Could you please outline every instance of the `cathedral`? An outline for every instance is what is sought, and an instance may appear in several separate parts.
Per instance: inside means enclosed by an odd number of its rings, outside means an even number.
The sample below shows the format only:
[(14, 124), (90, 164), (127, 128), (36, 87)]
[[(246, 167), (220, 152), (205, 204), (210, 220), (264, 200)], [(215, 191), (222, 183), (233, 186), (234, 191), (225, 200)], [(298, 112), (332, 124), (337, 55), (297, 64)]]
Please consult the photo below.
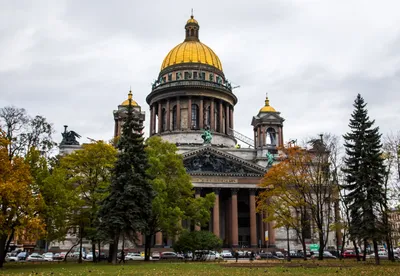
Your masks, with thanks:
[[(267, 171), (275, 162), (279, 162), (278, 148), (284, 145), (283, 132), (284, 119), (276, 109), (271, 106), (267, 96), (265, 100), (265, 105), (254, 111), (251, 123), (254, 133), (254, 138), (247, 137), (234, 130), (235, 105), (239, 103), (232, 86), (225, 76), (220, 59), (212, 49), (200, 41), (199, 36), (200, 25), (192, 15), (185, 25), (184, 41), (175, 46), (165, 57), (161, 65), (160, 71), (146, 99), (150, 112), (149, 117), (150, 123), (149, 136), (157, 136), (178, 146), (178, 151), (183, 157), (184, 165), (192, 180), (196, 198), (214, 192), (216, 196), (209, 223), (204, 227), (185, 225), (193, 230), (209, 230), (222, 239), (224, 248), (286, 248), (286, 229), (274, 228), (274, 222), (263, 222), (267, 214), (256, 213), (256, 199), (260, 188), (258, 185)], [(147, 117), (139, 103), (134, 100), (131, 90), (126, 100), (122, 102), (114, 112), (114, 137), (120, 136), (129, 101), (131, 101), (135, 118), (142, 126)], [(159, 231), (155, 238), (154, 245), (159, 248), (171, 246), (171, 241)], [(290, 231), (290, 241), (292, 249), (301, 249), (301, 245), (294, 232)], [(60, 154), (67, 154), (79, 148), (79, 145), (60, 145)], [(328, 248), (336, 243), (333, 233), (327, 244)], [(316, 236), (313, 232), (306, 243), (312, 243)], [(204, 133), (211, 133), (211, 140), (204, 139)], [(142, 247), (144, 239), (140, 239), (137, 245)], [(246, 144), (247, 148), (239, 146), (238, 141)], [(62, 136), (67, 136), (66, 131)]]
[[(265, 105), (260, 108), (257, 115), (252, 118), (251, 124), (254, 131), (254, 139), (244, 136), (234, 130), (235, 106), (238, 100), (224, 73), (221, 61), (211, 48), (200, 41), (199, 36), (200, 27), (196, 19), (191, 15), (185, 26), (184, 41), (169, 51), (161, 65), (161, 69), (146, 100), (150, 108), (150, 136), (158, 135), (167, 141), (176, 144), (183, 157), (186, 170), (191, 175), (196, 197), (201, 197), (208, 193), (215, 192), (216, 198), (210, 222), (204, 230), (211, 231), (223, 240), (224, 247), (275, 247), (278, 241), (276, 237), (273, 223), (264, 223), (262, 214), (256, 213), (256, 201), (258, 184), (272, 163), (270, 158), (277, 155), (277, 147), (283, 146), (283, 118), (269, 103), (269, 98), (265, 99)], [(114, 113), (115, 126), (114, 135), (118, 136), (121, 132), (121, 125), (129, 100), (125, 100)], [(145, 115), (136, 101), (132, 100), (137, 118), (143, 122)], [(163, 238), (162, 233), (157, 234), (155, 243), (157, 247), (162, 247), (168, 243)], [(210, 143), (205, 144), (202, 138), (205, 129), (213, 134)], [(247, 144), (249, 148), (239, 148), (238, 139)], [(131, 91), (128, 97), (132, 99)], [(282, 245), (286, 241), (282, 238)]]

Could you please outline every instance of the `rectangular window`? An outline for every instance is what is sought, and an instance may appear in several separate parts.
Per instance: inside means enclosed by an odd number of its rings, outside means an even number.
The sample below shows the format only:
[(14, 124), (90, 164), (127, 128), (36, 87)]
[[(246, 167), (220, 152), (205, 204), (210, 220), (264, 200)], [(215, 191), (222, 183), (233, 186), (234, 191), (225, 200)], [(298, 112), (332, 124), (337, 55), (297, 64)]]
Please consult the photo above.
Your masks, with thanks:
[(205, 80), (205, 72), (201, 72), (201, 79), (204, 80)]
[(189, 79), (190, 77), (190, 76), (189, 72), (185, 72), (184, 75), (184, 79)]
[(193, 72), (193, 78), (196, 79), (197, 79), (198, 75), (197, 77), (198, 73), (199, 72), (194, 71), (196, 72)]
[(211, 72), (209, 75), (209, 81), (214, 81), (214, 76)]
[(168, 81), (172, 81), (172, 73), (169, 73), (168, 76)]

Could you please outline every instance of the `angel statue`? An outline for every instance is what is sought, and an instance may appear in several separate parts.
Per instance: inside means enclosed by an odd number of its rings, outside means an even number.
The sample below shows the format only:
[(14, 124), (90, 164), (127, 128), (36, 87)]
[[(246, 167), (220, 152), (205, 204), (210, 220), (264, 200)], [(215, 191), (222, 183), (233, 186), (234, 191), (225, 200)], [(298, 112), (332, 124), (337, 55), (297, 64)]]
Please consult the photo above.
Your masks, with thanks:
[(271, 165), (274, 163), (275, 159), (273, 155), (269, 152), (267, 152), (266, 156), (268, 160), (267, 161), (267, 167), (273, 166)]
[(212, 139), (212, 135), (210, 130), (208, 126), (205, 129), (204, 133), (201, 136), (203, 140), (203, 143), (206, 144), (210, 144)]
[(63, 139), (62, 140), (60, 144), (61, 145), (79, 145), (79, 142), (75, 139), (82, 137), (74, 131), (67, 131), (67, 125), (64, 125), (64, 131), (62, 134)]

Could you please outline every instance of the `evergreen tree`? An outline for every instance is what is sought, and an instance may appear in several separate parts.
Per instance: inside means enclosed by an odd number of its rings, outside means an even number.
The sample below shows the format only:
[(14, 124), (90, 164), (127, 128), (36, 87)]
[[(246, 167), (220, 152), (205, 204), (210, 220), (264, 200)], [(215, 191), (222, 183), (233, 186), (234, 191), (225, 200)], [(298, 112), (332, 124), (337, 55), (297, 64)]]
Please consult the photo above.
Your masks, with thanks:
[(377, 246), (377, 240), (382, 237), (382, 215), (380, 212), (380, 206), (386, 202), (384, 197), (383, 184), (385, 170), (382, 157), (382, 145), (380, 140), (381, 136), (378, 127), (373, 128), (374, 120), (370, 120), (367, 113), (366, 104), (359, 93), (354, 103), (355, 109), (351, 116), (349, 126), (351, 131), (344, 135), (345, 142), (344, 146), (346, 151), (345, 164), (344, 170), (346, 182), (342, 187), (346, 190), (345, 201), (349, 208), (351, 217), (350, 226), (350, 234), (354, 237), (364, 241), (372, 240), (374, 246), (376, 263), (379, 264), (379, 260)]
[(117, 148), (119, 152), (115, 166), (113, 170), (109, 194), (102, 202), (99, 213), (99, 218), (101, 222), (99, 230), (104, 233), (110, 238), (112, 257), (112, 262), (116, 264), (117, 258), (118, 242), (121, 235), (134, 237), (136, 232), (140, 232), (144, 230), (147, 222), (147, 218), (151, 216), (152, 204), (152, 200), (154, 197), (154, 192), (150, 180), (150, 176), (145, 172), (149, 167), (148, 158), (145, 149), (142, 127), (133, 112), (131, 93), (129, 93), (129, 105), (127, 108), (127, 115), (122, 128), (122, 134), (117, 144)]

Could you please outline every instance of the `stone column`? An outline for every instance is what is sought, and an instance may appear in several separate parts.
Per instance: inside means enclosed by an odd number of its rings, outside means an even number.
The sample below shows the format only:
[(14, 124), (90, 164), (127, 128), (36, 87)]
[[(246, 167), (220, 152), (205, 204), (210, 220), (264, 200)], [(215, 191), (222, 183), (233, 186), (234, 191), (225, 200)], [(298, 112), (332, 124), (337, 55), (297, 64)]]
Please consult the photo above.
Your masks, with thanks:
[(168, 98), (166, 105), (166, 127), (165, 131), (170, 131), (170, 101)]
[(261, 212), (262, 213), (258, 213), (259, 225), (258, 229), (259, 233), (258, 231), (259, 240), (261, 240), (261, 242), (260, 246), (261, 246), (265, 243), (263, 242), (264, 238), (264, 228), (263, 217), (263, 213)]
[(218, 132), (223, 133), (223, 103), (221, 99), (219, 102), (219, 127)]
[(275, 223), (276, 222), (272, 221), (268, 223), (268, 234), (269, 238), (268, 236), (269, 242), (268, 240), (269, 246), (270, 247), (276, 247), (275, 242), (275, 230), (274, 225), (275, 227)]
[(238, 211), (237, 206), (238, 208), (237, 201), (237, 197), (238, 189), (231, 189), (231, 194), (232, 192), (231, 199), (231, 208), (232, 206), (231, 213), (231, 231), (232, 247), (238, 247)]
[(192, 125), (192, 100), (190, 96), (188, 99), (188, 118), (187, 129), (189, 129), (190, 130), (192, 126), (191, 123)]
[(249, 192), (250, 215), (250, 243), (251, 247), (257, 247), (257, 231), (256, 212), (255, 189), (250, 189)]
[(261, 135), (261, 131), (260, 127), (257, 127), (257, 134), (258, 140), (257, 138), (258, 144), (257, 142), (257, 147), (260, 147), (261, 146), (261, 142), (260, 142), (262, 139)]
[(151, 112), (150, 121), (150, 135), (153, 135), (154, 133), (154, 128), (155, 112), (155, 108), (153, 103), (150, 107)]
[(231, 106), (230, 109), (230, 128), (234, 129), (234, 125), (233, 114), (233, 106)]
[(213, 189), (216, 197), (215, 200), (213, 211), (213, 232), (219, 239), (220, 237), (220, 217), (219, 198), (220, 188), (215, 188)]
[(159, 247), (157, 248), (163, 247), (162, 234), (162, 232), (157, 232), (155, 236), (155, 247)]
[(210, 104), (210, 129), (213, 131), (215, 131), (215, 114), (214, 99), (212, 98), (209, 100), (211, 101)]
[(279, 146), (283, 146), (284, 142), (283, 141), (283, 130), (281, 126), (278, 128), (279, 138)]
[(142, 247), (143, 245), (143, 235), (139, 232), (137, 232), (137, 236), (138, 240), (137, 241), (137, 245), (138, 247)]
[(263, 128), (262, 131), (262, 137), (263, 135), (262, 143), (262, 147), (266, 146), (266, 128)]
[(229, 128), (230, 128), (229, 124), (230, 126), (230, 111), (229, 104), (227, 104), (226, 107), (226, 114), (225, 123), (226, 121), (225, 126), (225, 132), (228, 136), (230, 132)]
[(254, 135), (254, 141), (255, 145), (254, 143), (255, 150), (257, 147), (257, 138), (258, 140), (257, 134), (257, 130), (255, 129), (253, 129)]
[(162, 131), (162, 108), (161, 101), (159, 101), (158, 104), (158, 133), (161, 133)]
[(199, 128), (202, 129), (204, 128), (204, 102), (203, 97), (200, 98), (199, 115)]
[(181, 116), (180, 103), (180, 99), (178, 96), (177, 99), (176, 110), (177, 114), (176, 117), (177, 123), (176, 121), (177, 125), (177, 130), (181, 130)]
[[(195, 198), (200, 198), (201, 194), (201, 188), (195, 188)], [(201, 229), (201, 227), (199, 225), (195, 224), (195, 231), (200, 231)]]
[[(265, 231), (268, 231), (269, 228), (268, 227), (269, 223), (264, 221), (263, 223), (263, 227), (264, 231), (262, 237), (263, 243), (265, 247), (269, 247), (269, 233), (268, 236), (268, 241), (265, 240)], [(265, 213), (263, 213), (263, 219), (266, 219), (267, 218), (267, 214)]]
[(119, 128), (118, 125), (118, 119), (115, 119), (114, 133), (114, 137), (115, 137), (119, 136), (118, 129)]

